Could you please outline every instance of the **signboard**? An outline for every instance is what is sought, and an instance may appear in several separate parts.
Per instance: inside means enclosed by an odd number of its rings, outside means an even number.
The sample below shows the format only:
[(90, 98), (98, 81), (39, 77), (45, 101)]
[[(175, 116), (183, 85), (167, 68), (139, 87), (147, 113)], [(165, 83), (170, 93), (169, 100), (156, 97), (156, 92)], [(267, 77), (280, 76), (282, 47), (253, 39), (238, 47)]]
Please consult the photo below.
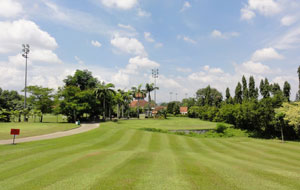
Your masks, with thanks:
[(20, 134), (20, 129), (11, 129), (11, 130), (10, 134), (13, 135), (13, 143), (11, 144), (15, 145), (15, 136)]
[(10, 134), (13, 135), (19, 135), (20, 133), (20, 129), (11, 129), (11, 130)]

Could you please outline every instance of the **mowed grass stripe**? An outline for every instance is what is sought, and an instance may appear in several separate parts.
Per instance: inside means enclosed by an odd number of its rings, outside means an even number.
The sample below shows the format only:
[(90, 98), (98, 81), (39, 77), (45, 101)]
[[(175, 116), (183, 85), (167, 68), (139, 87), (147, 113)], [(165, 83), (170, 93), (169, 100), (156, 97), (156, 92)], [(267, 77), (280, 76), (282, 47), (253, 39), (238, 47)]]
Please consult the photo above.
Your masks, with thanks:
[(78, 147), (77, 149), (72, 149), (68, 151), (65, 151), (55, 152), (49, 155), (40, 154), (40, 157), (37, 157), (27, 162), (20, 165), (14, 166), (6, 170), (2, 171), (2, 175), (0, 177), (0, 181), (23, 173), (28, 172), (33, 169), (44, 165), (46, 164), (50, 164), (57, 159), (60, 159), (67, 155), (77, 154), (79, 152), (83, 152), (88, 151), (93, 149), (97, 149), (102, 146), (111, 145), (118, 142), (119, 139), (120, 141), (120, 136), (123, 136), (125, 132), (129, 132), (125, 130), (117, 130), (109, 136), (108, 136), (103, 140), (99, 139), (100, 142), (91, 145), (87, 147), (86, 146), (82, 147)]
[(189, 182), (189, 189), (193, 189), (214, 190), (214, 189), (231, 190), (236, 189), (236, 186), (226, 181), (224, 177), (220, 175), (217, 171), (214, 170), (204, 162), (199, 160), (198, 156), (201, 157), (201, 154), (196, 157), (191, 156), (192, 149), (189, 146), (187, 142), (190, 137), (178, 136), (173, 137), (169, 138), (172, 145), (177, 147), (180, 151), (178, 152), (175, 151), (177, 157), (177, 161), (178, 171), (184, 176), (185, 180)]
[(135, 189), (136, 184), (137, 184), (141, 177), (145, 175), (149, 170), (149, 165), (152, 165), (154, 158), (152, 154), (147, 152), (136, 152), (131, 158), (127, 160), (117, 167), (114, 168), (110, 173), (103, 177), (99, 179), (91, 186), (90, 190), (97, 189), (104, 189), (117, 190), (121, 189), (124, 190), (131, 189)]
[[(268, 189), (286, 189), (287, 187), (277, 183), (275, 183), (271, 180), (259, 177), (252, 173), (247, 170), (247, 168), (251, 167), (251, 164), (242, 165), (239, 163), (244, 161), (242, 160), (234, 159), (229, 156), (223, 153), (228, 151), (225, 147), (224, 152), (217, 152), (211, 151), (205, 152), (201, 151), (197, 153), (199, 149), (196, 148), (199, 141), (202, 145), (205, 140), (203, 139), (200, 140), (196, 139), (194, 140), (190, 138), (188, 143), (195, 152), (193, 154), (192, 152), (188, 153), (196, 159), (199, 159), (200, 162), (204, 163), (214, 171), (219, 174), (222, 178), (228, 182), (228, 184), (232, 184), (232, 189), (246, 189), (244, 190), (261, 189), (263, 190)], [(216, 150), (211, 147), (211, 150)], [(208, 147), (212, 145), (208, 144)]]
[(253, 163), (272, 166), (282, 169), (286, 169), (298, 171), (300, 170), (300, 167), (292, 163), (295, 161), (292, 159), (281, 159), (280, 156), (281, 154), (276, 155), (265, 152), (263, 150), (255, 149), (249, 149), (246, 154), (243, 154), (244, 151), (250, 147), (244, 147), (248, 145), (238, 145), (229, 141), (220, 140), (216, 140), (216, 142), (218, 142), (222, 145), (230, 148), (230, 152), (229, 150), (227, 154), (228, 154), (242, 160), (248, 160), (252, 162)]
[[(219, 148), (215, 141), (210, 141), (209, 146), (210, 146), (215, 150), (217, 150), (214, 156), (214, 159), (219, 159), (223, 164), (227, 164), (230, 166), (235, 167), (240, 170), (250, 174), (254, 176), (259, 180), (264, 180), (264, 184), (268, 184), (269, 186), (265, 188), (271, 188), (269, 187), (275, 188), (276, 187), (292, 188), (290, 187), (292, 186), (287, 183), (280, 183), (281, 179), (285, 178), (284, 180), (291, 182), (290, 178), (287, 178), (284, 176), (280, 176), (276, 174), (269, 172), (271, 170), (267, 170), (271, 167), (270, 166), (261, 164), (259, 165), (242, 159), (238, 159), (229, 154), (225, 153), (229, 150), (223, 147), (224, 148), (222, 148), (219, 143)], [(299, 187), (299, 185), (296, 181), (296, 183), (293, 183), (292, 187)], [(204, 142), (207, 139), (203, 139)], [(221, 148), (224, 151), (220, 151)], [(239, 153), (242, 154), (242, 152)]]
[[(66, 146), (55, 145), (55, 141), (51, 140), (47, 140), (51, 146), (52, 147), (48, 149), (39, 143), (34, 143), (35, 146), (29, 145), (33, 148), (29, 151), (27, 150), (23, 152), (24, 156), (21, 155), (23, 154), (11, 154), (5, 158), (2, 159), (0, 163), (0, 172), (4, 170), (10, 168), (7, 166), (16, 166), (26, 164), (26, 163), (41, 157), (48, 157), (54, 155), (61, 154), (59, 153), (65, 154), (70, 152), (71, 151), (77, 151), (84, 150), (88, 147), (89, 147), (95, 142), (103, 141), (106, 140), (112, 136), (118, 130), (103, 130), (105, 131), (100, 130), (98, 135), (97, 138), (81, 139), (80, 141), (72, 139), (74, 143), (73, 147), (71, 144), (73, 143), (68, 139), (65, 139), (66, 144), (69, 144)], [(32, 151), (32, 154), (30, 154), (30, 151)]]
[[(23, 158), (27, 156), (33, 156), (34, 154), (38, 154), (46, 152), (50, 152), (51, 150), (55, 151), (58, 149), (67, 148), (73, 147), (79, 144), (80, 144), (81, 146), (82, 142), (87, 142), (88, 145), (90, 141), (94, 141), (97, 137), (101, 138), (102, 136), (104, 137), (106, 133), (113, 133), (114, 131), (107, 128), (105, 129), (101, 128), (100, 130), (99, 128), (83, 133), (61, 138), (32, 142), (17, 144), (16, 146), (12, 147), (12, 145), (0, 145), (0, 152), (3, 152), (0, 157), (0, 163), (11, 160), (21, 158)], [(81, 141), (76, 140), (80, 137)]]

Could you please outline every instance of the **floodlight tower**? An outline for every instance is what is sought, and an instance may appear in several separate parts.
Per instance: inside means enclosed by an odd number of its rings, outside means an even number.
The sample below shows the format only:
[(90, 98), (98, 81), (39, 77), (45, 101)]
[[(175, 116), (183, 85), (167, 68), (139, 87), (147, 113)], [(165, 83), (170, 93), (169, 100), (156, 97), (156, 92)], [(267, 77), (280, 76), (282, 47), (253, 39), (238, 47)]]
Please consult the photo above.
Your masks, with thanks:
[(158, 79), (159, 73), (159, 69), (152, 69), (152, 76), (154, 79), (154, 83), (155, 87), (154, 92), (154, 99), (156, 105), (156, 86), (157, 88), (156, 81), (157, 77)]
[(168, 93), (170, 94), (170, 103), (172, 100), (172, 96), (173, 92)]
[[(23, 58), (24, 57), (26, 61), (25, 62), (25, 88), (24, 92), (25, 90), (24, 105), (24, 110), (25, 110), (27, 106), (26, 104), (27, 102), (26, 103), (27, 95), (27, 65), (28, 55), (30, 51), (30, 47), (29, 44), (22, 44), (23, 49), (22, 50), (23, 53), (22, 54)], [(26, 121), (26, 114), (24, 114), (24, 121)]]

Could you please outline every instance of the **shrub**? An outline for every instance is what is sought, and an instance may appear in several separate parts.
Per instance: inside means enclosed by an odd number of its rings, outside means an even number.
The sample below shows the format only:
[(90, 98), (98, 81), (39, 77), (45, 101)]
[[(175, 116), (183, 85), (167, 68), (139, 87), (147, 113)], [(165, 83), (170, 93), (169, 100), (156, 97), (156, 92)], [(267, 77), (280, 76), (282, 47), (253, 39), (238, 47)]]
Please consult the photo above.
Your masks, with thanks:
[(218, 123), (216, 127), (216, 132), (219, 133), (225, 133), (223, 132), (227, 129), (226, 125), (222, 124), (223, 123)]

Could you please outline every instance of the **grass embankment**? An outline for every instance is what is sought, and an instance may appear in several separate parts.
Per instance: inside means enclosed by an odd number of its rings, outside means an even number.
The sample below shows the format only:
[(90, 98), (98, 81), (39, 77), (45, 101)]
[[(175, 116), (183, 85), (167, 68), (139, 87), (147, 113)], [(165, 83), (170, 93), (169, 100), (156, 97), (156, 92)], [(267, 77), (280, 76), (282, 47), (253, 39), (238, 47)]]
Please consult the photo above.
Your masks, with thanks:
[[(170, 134), (149, 132), (126, 127), (127, 120), (119, 123), (109, 122), (102, 124), (100, 128), (82, 134), (56, 139), (14, 145), (0, 145), (0, 189), (28, 189), (32, 190), (39, 189), (52, 190), (67, 189), (125, 189), (168, 189), (172, 190), (187, 189), (222, 190), (264, 190), (268, 189), (281, 190), (300, 190), (300, 143), (293, 142), (281, 143), (275, 140), (263, 140), (247, 138), (195, 138)], [(144, 121), (127, 121), (133, 125), (143, 125)], [(174, 128), (182, 128), (174, 123)], [(191, 120), (191, 125), (198, 120)], [(158, 125), (155, 120), (152, 125)]]
[[(47, 115), (44, 117), (44, 121), (43, 123), (39, 123), (37, 118), (36, 122), (35, 122), (31, 119), (27, 122), (20, 122), (0, 123), (0, 140), (9, 139), (13, 138), (10, 134), (10, 130), (11, 128), (15, 128), (20, 129), (20, 135), (16, 138), (21, 138), (46, 134), (52, 133), (60, 131), (64, 131), (72, 129), (78, 127), (77, 125), (68, 123), (56, 123), (56, 116)], [(62, 117), (58, 117), (59, 121), (62, 121)]]

